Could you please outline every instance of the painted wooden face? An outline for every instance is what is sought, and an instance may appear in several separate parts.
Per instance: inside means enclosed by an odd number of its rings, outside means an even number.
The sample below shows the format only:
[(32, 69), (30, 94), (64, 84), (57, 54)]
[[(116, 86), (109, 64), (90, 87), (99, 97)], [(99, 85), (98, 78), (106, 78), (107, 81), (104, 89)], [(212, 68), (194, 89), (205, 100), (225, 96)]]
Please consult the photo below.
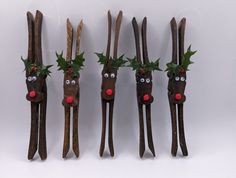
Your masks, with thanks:
[(144, 105), (150, 104), (152, 103), (154, 99), (151, 93), (152, 93), (152, 77), (151, 72), (146, 72), (140, 71), (136, 73), (137, 92), (138, 102), (141, 104), (146, 104)]
[(44, 98), (43, 89), (43, 84), (45, 81), (46, 76), (45, 78), (44, 78), (40, 76), (36, 76), (36, 73), (32, 73), (32, 72), (26, 75), (26, 82), (28, 93), (26, 95), (26, 99), (31, 102), (37, 103), (41, 102)]
[(79, 76), (77, 77), (73, 77), (70, 75), (66, 74), (64, 77), (64, 98), (62, 102), (63, 105), (69, 107), (71, 107), (78, 106), (79, 102)]
[(104, 67), (104, 69), (102, 71), (102, 79), (101, 94), (102, 98), (106, 100), (113, 100), (115, 95), (115, 85), (117, 77), (117, 70), (112, 68), (108, 68)]
[(178, 74), (172, 74), (168, 73), (169, 80), (168, 89), (170, 93), (170, 97), (172, 102), (176, 104), (181, 104), (185, 102), (186, 98), (186, 96), (184, 95), (186, 84), (186, 72), (181, 72)]

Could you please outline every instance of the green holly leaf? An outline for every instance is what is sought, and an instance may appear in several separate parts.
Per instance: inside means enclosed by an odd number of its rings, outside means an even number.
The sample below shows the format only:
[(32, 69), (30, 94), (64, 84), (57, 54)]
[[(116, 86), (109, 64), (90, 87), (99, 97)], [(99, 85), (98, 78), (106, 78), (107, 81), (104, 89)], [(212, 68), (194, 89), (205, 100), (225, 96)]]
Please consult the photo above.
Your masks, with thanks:
[(186, 71), (190, 70), (188, 68), (189, 65), (195, 63), (190, 60), (190, 58), (198, 51), (191, 51), (191, 45), (190, 45), (183, 57), (181, 67)]
[(37, 72), (36, 73), (37, 76), (48, 76), (49, 75), (50, 76), (51, 71), (48, 69), (54, 65), (50, 65), (44, 66), (46, 65), (40, 65), (38, 68)]
[(138, 70), (142, 68), (143, 68), (143, 67), (142, 63), (138, 62), (136, 56), (132, 59), (133, 58), (127, 58), (129, 63), (127, 67), (132, 67), (133, 70)]
[(124, 54), (119, 57), (112, 60), (112, 67), (116, 69), (118, 69), (120, 67), (124, 67), (126, 62), (128, 61), (123, 59), (124, 58)]
[(103, 55), (103, 53), (95, 53), (99, 59), (98, 62), (101, 64), (105, 64), (106, 62), (106, 56)]
[(69, 63), (67, 62), (63, 56), (63, 52), (59, 53), (61, 54), (56, 53), (57, 58), (58, 70), (63, 70), (65, 73), (68, 67), (69, 67)]
[(179, 65), (172, 62), (166, 64), (167, 67), (165, 71), (167, 71), (175, 74), (179, 73), (180, 67)]
[(21, 57), (21, 59), (23, 62), (25, 67), (25, 71), (30, 71), (32, 65), (32, 61), (27, 59), (23, 59), (23, 57)]
[(82, 52), (82, 53), (77, 55), (73, 61), (72, 59), (72, 66), (77, 66), (75, 67), (79, 70), (82, 69), (83, 65), (84, 66), (83, 62), (84, 64), (85, 59), (83, 55), (84, 55), (84, 52)]
[(157, 61), (146, 63), (148, 64), (144, 65), (145, 67), (143, 68), (147, 71), (151, 72), (156, 70), (161, 71), (162, 71), (159, 66), (159, 63), (160, 59), (155, 60)]

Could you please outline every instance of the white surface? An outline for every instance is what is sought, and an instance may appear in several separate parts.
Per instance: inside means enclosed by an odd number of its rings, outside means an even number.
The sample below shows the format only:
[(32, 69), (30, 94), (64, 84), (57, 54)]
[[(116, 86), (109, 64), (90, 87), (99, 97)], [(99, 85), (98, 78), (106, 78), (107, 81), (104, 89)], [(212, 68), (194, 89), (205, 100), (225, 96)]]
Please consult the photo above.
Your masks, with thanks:
[[(235, 178), (236, 143), (235, 138), (236, 123), (235, 118), (235, 100), (236, 82), (235, 78), (236, 54), (236, 20), (235, 1), (211, 0), (180, 0), (176, 1), (166, 0), (147, 0), (143, 1), (131, 0), (105, 0), (101, 1), (85, 0), (63, 0), (30, 0), (26, 1), (12, 0), (0, 0), (0, 16), (1, 28), (0, 39), (1, 61), (0, 70), (1, 80), (1, 95), (0, 106), (1, 110), (0, 125), (0, 164), (1, 168), (0, 177), (5, 178), (11, 177), (38, 178), (64, 177), (109, 178), (137, 177), (214, 178)], [(153, 73), (154, 79), (153, 95), (156, 99), (152, 106), (153, 133), (157, 156), (154, 160), (147, 154), (142, 161), (138, 156), (138, 115), (136, 106), (134, 73), (128, 69), (121, 69), (118, 76), (114, 115), (114, 140), (116, 157), (112, 159), (108, 157), (101, 159), (98, 155), (100, 141), (101, 123), (100, 87), (101, 78), (100, 74), (102, 67), (97, 62), (94, 52), (99, 52), (105, 50), (107, 33), (107, 20), (106, 13), (110, 9), (114, 17), (121, 8), (124, 16), (121, 31), (119, 53), (131, 57), (135, 54), (133, 32), (131, 21), (134, 15), (140, 23), (145, 15), (148, 19), (148, 42), (150, 58), (155, 59), (161, 56), (161, 65), (163, 69), (171, 57), (171, 39), (169, 22), (174, 15), (179, 21), (184, 15), (187, 19), (186, 40), (186, 48), (190, 43), (198, 52), (194, 58), (195, 64), (190, 67), (186, 91), (187, 99), (185, 107), (185, 123), (187, 142), (190, 156), (186, 158), (179, 156), (173, 159), (170, 153), (171, 135), (169, 106), (167, 100), (167, 78), (165, 72), (157, 72)], [(48, 96), (47, 131), (48, 159), (42, 163), (37, 156), (34, 162), (27, 161), (27, 154), (30, 124), (30, 109), (29, 104), (25, 99), (26, 89), (23, 63), (19, 60), (22, 54), (26, 58), (27, 50), (27, 30), (26, 11), (34, 11), (40, 9), (44, 15), (42, 40), (43, 38), (43, 55), (45, 64), (54, 64), (52, 77), (48, 79)], [(63, 136), (63, 108), (61, 104), (62, 94), (62, 72), (56, 71), (56, 62), (55, 51), (66, 50), (66, 36), (65, 21), (69, 16), (75, 28), (82, 18), (84, 22), (81, 45), (86, 57), (85, 67), (81, 74), (81, 106), (79, 116), (79, 131), (81, 156), (78, 161), (73, 157), (67, 160), (61, 159)]]

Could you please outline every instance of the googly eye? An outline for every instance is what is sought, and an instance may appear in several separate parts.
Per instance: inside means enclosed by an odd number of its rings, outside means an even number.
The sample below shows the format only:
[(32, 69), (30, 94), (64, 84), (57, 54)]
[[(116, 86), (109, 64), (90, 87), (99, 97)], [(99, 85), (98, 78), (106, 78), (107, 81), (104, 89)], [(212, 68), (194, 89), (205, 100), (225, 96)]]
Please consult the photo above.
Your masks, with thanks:
[(30, 75), (27, 79), (30, 83), (33, 79)]
[(110, 76), (111, 78), (115, 78), (115, 74), (113, 72)]
[(185, 81), (185, 77), (181, 77), (180, 79), (181, 81)]
[(70, 80), (66, 80), (66, 84), (69, 85), (70, 84)]
[(175, 79), (175, 81), (179, 81), (180, 79), (180, 77), (176, 76)]
[(106, 78), (110, 77), (109, 76), (108, 73), (105, 73), (104, 76)]
[(35, 77), (34, 75), (32, 78), (32, 81), (36, 81), (37, 79), (36, 75)]
[(150, 79), (148, 77), (146, 80), (146, 83), (150, 83)]
[(142, 78), (141, 77), (140, 82), (144, 83), (142, 82), (145, 82), (145, 80), (146, 79)]
[(76, 81), (75, 83), (75, 80), (72, 80), (71, 83), (73, 85), (75, 85)]

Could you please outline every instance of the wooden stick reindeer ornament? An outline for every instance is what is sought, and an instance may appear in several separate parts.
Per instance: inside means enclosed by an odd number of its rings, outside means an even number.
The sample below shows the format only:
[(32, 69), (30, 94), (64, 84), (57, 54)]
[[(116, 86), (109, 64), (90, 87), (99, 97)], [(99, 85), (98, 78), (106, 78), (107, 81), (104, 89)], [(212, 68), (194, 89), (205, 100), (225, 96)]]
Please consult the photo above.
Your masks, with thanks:
[(115, 31), (114, 45), (113, 52), (113, 57), (110, 56), (111, 36), (112, 18), (109, 10), (108, 12), (108, 38), (107, 45), (106, 54), (104, 57), (103, 53), (96, 53), (99, 59), (99, 63), (103, 65), (102, 76), (101, 94), (102, 110), (102, 129), (101, 142), (100, 149), (99, 153), (101, 157), (103, 156), (105, 145), (106, 121), (107, 104), (109, 104), (109, 113), (108, 138), (108, 142), (110, 153), (110, 154), (113, 158), (114, 155), (113, 136), (113, 111), (115, 95), (115, 86), (119, 67), (123, 67), (124, 65), (127, 61), (122, 59), (124, 55), (117, 57), (118, 47), (118, 41), (122, 18), (122, 11), (120, 11), (118, 15), (116, 20)]
[(133, 58), (135, 59), (129, 59), (130, 65), (129, 63), (129, 67), (132, 67), (134, 71), (135, 69), (136, 71), (136, 78), (137, 86), (136, 84), (137, 96), (138, 107), (139, 115), (139, 125), (140, 134), (139, 149), (139, 153), (140, 157), (144, 157), (143, 156), (145, 149), (144, 128), (143, 113), (143, 106), (147, 107), (146, 108), (146, 120), (147, 130), (148, 144), (149, 148), (154, 156), (155, 156), (155, 151), (154, 147), (152, 134), (151, 117), (151, 103), (153, 102), (154, 98), (151, 93), (152, 93), (152, 72), (156, 70), (162, 71), (159, 67), (159, 59), (158, 59), (154, 62), (149, 61), (147, 45), (147, 19), (146, 17), (143, 19), (141, 32), (142, 38), (143, 59), (143, 63), (141, 59), (140, 41), (139, 38), (139, 30), (137, 22), (135, 18), (133, 18), (132, 23), (134, 31), (135, 42), (136, 50), (136, 57)]
[[(176, 156), (178, 147), (177, 142), (177, 118), (178, 120), (179, 136), (179, 140), (181, 149), (184, 156), (187, 156), (188, 154), (186, 143), (184, 130), (183, 111), (183, 104), (186, 100), (186, 96), (184, 95), (186, 83), (186, 73), (188, 70), (188, 66), (193, 63), (190, 59), (192, 55), (196, 54), (196, 51), (191, 51), (191, 45), (188, 49), (186, 53), (184, 53), (184, 37), (186, 24), (186, 20), (184, 17), (181, 21), (177, 30), (177, 24), (175, 18), (173, 18), (170, 23), (171, 27), (172, 37), (172, 61), (167, 64), (167, 69), (166, 69), (169, 80), (168, 87), (168, 95), (171, 115), (172, 131), (172, 143), (171, 152), (173, 156)], [(177, 45), (177, 38), (179, 42)], [(178, 50), (177, 48), (178, 45)], [(178, 34), (178, 38), (177, 37)]]
[(75, 57), (76, 58), (72, 59), (73, 34), (73, 28), (68, 18), (67, 20), (67, 50), (66, 59), (63, 58), (63, 53), (59, 54), (55, 54), (57, 55), (58, 70), (62, 70), (64, 73), (64, 98), (62, 102), (63, 105), (65, 110), (65, 116), (64, 139), (63, 152), (62, 157), (64, 158), (66, 157), (69, 151), (70, 143), (70, 123), (71, 107), (73, 110), (73, 150), (77, 158), (78, 156), (79, 158), (79, 148), (78, 127), (78, 115), (80, 99), (80, 90), (79, 79), (80, 75), (79, 71), (81, 70), (84, 65), (83, 64), (85, 60), (83, 56), (84, 54), (83, 52), (79, 54), (80, 44), (80, 40), (83, 24), (82, 19), (80, 22), (77, 28), (76, 46)]
[[(26, 95), (26, 99), (31, 102), (31, 123), (30, 140), (28, 154), (28, 160), (32, 160), (37, 150), (38, 149), (39, 154), (42, 160), (44, 160), (47, 158), (46, 139), (46, 119), (47, 97), (47, 93), (46, 78), (50, 73), (49, 68), (53, 65), (44, 66), (42, 58), (41, 37), (41, 30), (42, 26), (43, 14), (38, 10), (34, 19), (33, 15), (29, 12), (27, 12), (28, 30), (28, 55), (27, 59), (22, 59), (23, 63), (24, 62), (26, 74), (26, 83), (28, 91), (28, 94)], [(38, 147), (39, 143), (39, 149)]]

